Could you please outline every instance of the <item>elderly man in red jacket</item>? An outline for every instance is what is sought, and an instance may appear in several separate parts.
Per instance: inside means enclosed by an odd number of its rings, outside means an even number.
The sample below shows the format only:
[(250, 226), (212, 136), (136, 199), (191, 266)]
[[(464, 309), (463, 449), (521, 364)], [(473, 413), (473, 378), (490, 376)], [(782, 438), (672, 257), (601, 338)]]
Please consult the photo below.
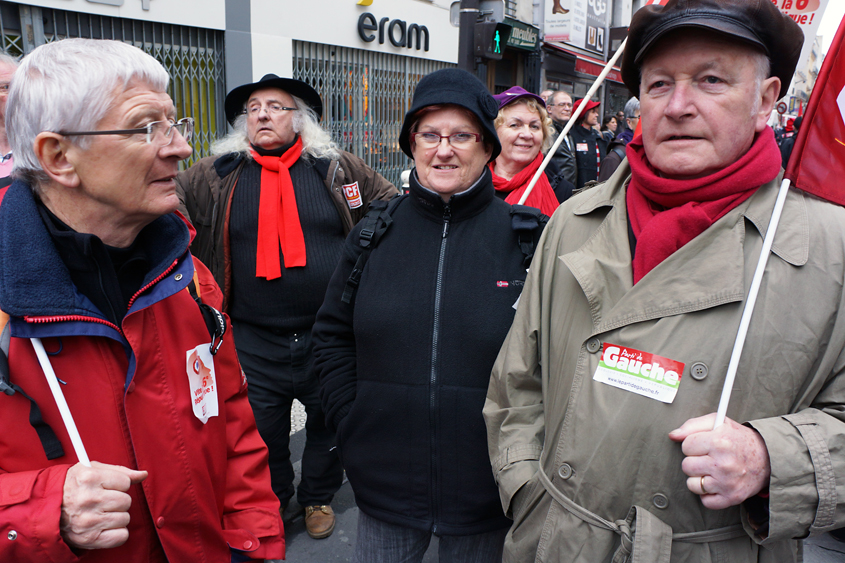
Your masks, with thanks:
[[(222, 331), (228, 319), (209, 308), (222, 306), (222, 297), (208, 270), (187, 252), (193, 233), (178, 214), (174, 179), (179, 161), (191, 155), (192, 119), (178, 117), (167, 91), (168, 75), (158, 62), (138, 49), (120, 42), (73, 39), (41, 46), (23, 60), (9, 95), (8, 112), (17, 180), (7, 189), (0, 210), (0, 308), (9, 316), (0, 341), (9, 365), (1, 363), (0, 442), (0, 561), (161, 563), (191, 561), (224, 563), (284, 557), (284, 541), (278, 501), (271, 491), (266, 448), (256, 429), (232, 339)], [(51, 367), (62, 384), (54, 399), (45, 376)], [(63, 394), (71, 415), (62, 417), (56, 402)], [(82, 444), (71, 443), (73, 418)], [(47, 356), (35, 356), (40, 345)]]

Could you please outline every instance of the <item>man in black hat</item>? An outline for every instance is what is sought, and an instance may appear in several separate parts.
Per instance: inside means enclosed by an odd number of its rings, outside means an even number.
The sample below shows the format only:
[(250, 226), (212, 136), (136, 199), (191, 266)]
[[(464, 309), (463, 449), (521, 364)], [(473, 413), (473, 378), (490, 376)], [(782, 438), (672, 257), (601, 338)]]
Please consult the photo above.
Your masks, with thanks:
[[(260, 433), (268, 446), (272, 485), (284, 508), (294, 495), (294, 472), (290, 461), (289, 438), (292, 400), (299, 399), (306, 411), (306, 441), (297, 500), (304, 509), (307, 531), (315, 540), (332, 534), (335, 518), (329, 503), (342, 483), (342, 468), (334, 449), (334, 435), (326, 428), (318, 394), (318, 382), (312, 371), (311, 328), (340, 255), (346, 235), (375, 199), (390, 199), (398, 190), (356, 156), (340, 150), (319, 123), (323, 105), (317, 92), (306, 83), (269, 74), (257, 82), (232, 89), (225, 101), (226, 116), (234, 130), (213, 147), (215, 156), (204, 158), (176, 178), (183, 211), (198, 231), (190, 250), (209, 266), (224, 294), (224, 307), (232, 319), (238, 354), (249, 384), (249, 397)], [(293, 517), (298, 511), (291, 510), (286, 516)]]
[(624, 82), (641, 103), (642, 134), (626, 145), (627, 158), (609, 181), (565, 201), (549, 222), (531, 267), (513, 325), (495, 364), (485, 407), (491, 458), (504, 508), (515, 520), (506, 542), (504, 562), (543, 561), (589, 562), (646, 561), (653, 563), (723, 561), (735, 563), (800, 561), (802, 538), (845, 525), (841, 486), (845, 479), (845, 292), (845, 209), (795, 190), (789, 191), (746, 338), (725, 422), (714, 430), (722, 389), (745, 302), (777, 199), (781, 173), (780, 155), (768, 120), (777, 99), (785, 95), (804, 41), (801, 29), (769, 0), (671, 0), (664, 6), (645, 6), (634, 15), (621, 68)]

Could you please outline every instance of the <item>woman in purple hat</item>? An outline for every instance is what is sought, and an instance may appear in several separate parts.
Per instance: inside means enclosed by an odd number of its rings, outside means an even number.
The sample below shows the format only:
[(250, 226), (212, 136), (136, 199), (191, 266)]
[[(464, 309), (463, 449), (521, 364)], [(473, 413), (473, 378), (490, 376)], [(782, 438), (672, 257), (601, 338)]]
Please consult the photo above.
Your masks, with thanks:
[[(492, 173), (497, 196), (512, 204), (517, 203), (542, 162), (544, 154), (554, 142), (555, 131), (542, 98), (518, 86), (515, 86), (494, 97), (499, 102), (499, 112), (494, 122), (502, 147), (502, 152), (489, 166)], [(524, 204), (540, 209), (545, 214), (551, 216), (559, 204), (567, 200), (575, 187), (560, 174), (556, 174), (549, 170), (541, 175)]]

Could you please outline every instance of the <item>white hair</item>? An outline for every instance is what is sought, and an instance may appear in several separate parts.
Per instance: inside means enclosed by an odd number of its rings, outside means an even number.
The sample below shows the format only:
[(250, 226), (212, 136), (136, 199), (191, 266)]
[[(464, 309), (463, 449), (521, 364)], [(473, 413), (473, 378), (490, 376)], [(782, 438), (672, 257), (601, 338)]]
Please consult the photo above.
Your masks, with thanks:
[(8, 66), (16, 69), (19, 65), (18, 59), (4, 52), (0, 52), (0, 66)]
[[(33, 151), (35, 138), (40, 132), (81, 131), (94, 130), (110, 109), (117, 89), (125, 88), (134, 79), (159, 92), (165, 92), (169, 82), (169, 75), (160, 63), (140, 49), (120, 41), (74, 38), (49, 43), (38, 47), (22, 60), (11, 86), (7, 104), (7, 130), (14, 155), (14, 173), (31, 184), (35, 190), (49, 179)], [(90, 144), (90, 138), (83, 136), (67, 138), (84, 149)]]
[[(298, 134), (302, 140), (303, 148), (303, 154), (317, 159), (326, 158), (334, 160), (340, 158), (340, 150), (332, 140), (330, 134), (321, 127), (316, 114), (301, 98), (291, 95), (297, 108), (292, 119), (292, 127), (294, 132)], [(252, 158), (249, 149), (249, 142), (247, 130), (247, 116), (243, 114), (237, 117), (232, 125), (233, 129), (230, 133), (212, 145), (212, 153), (218, 155), (235, 152), (240, 153), (248, 158)]]

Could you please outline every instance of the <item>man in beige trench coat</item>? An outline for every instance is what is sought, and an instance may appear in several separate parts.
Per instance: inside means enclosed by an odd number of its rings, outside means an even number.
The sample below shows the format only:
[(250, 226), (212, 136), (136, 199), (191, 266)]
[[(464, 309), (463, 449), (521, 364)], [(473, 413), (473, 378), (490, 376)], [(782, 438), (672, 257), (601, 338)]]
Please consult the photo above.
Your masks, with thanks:
[(786, 91), (802, 46), (802, 32), (768, 0), (670, 0), (665, 7), (645, 6), (634, 15), (621, 71), (626, 84), (641, 101), (642, 135), (627, 146), (627, 159), (607, 182), (570, 199), (552, 217), (535, 255), (515, 319), (494, 368), (485, 409), (492, 465), (506, 513), (515, 519), (505, 544), (505, 562), (781, 562), (801, 560), (801, 538), (845, 525), (845, 274), (845, 210), (796, 190), (789, 192), (750, 328), (725, 425), (711, 430), (740, 316), (773, 208), (782, 173), (773, 134), (766, 122), (775, 103)]

